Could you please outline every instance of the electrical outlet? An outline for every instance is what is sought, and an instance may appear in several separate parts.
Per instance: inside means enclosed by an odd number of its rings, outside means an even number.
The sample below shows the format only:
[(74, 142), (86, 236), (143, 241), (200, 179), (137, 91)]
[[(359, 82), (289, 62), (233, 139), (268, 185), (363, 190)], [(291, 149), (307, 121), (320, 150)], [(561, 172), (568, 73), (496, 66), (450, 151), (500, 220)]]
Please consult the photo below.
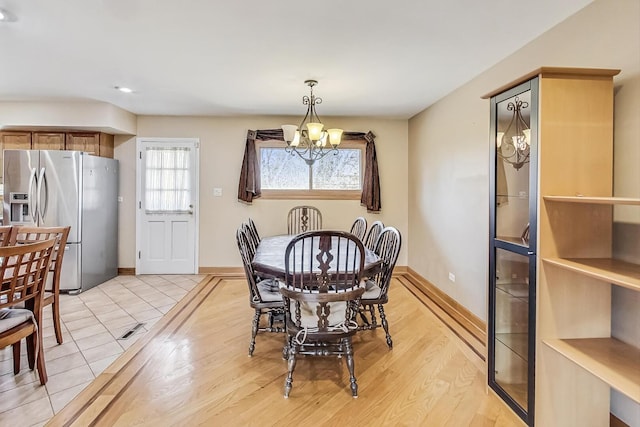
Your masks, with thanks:
[(214, 197), (221, 197), (222, 195), (222, 188), (215, 188), (214, 187), (213, 192)]
[(123, 202), (123, 198), (122, 196), (118, 196), (117, 201), (119, 202)]
[(455, 275), (451, 272), (449, 272), (448, 276), (450, 281), (453, 282), (455, 282)]

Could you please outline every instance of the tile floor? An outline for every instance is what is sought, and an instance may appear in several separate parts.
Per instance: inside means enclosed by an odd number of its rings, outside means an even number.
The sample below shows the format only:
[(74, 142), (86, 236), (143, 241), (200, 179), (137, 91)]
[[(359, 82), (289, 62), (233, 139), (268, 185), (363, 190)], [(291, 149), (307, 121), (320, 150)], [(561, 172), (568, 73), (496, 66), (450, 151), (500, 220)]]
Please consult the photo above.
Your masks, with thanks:
[[(78, 295), (61, 295), (61, 313), (64, 344), (58, 345), (54, 333), (50, 306), (45, 308), (43, 336), (46, 365), (49, 379), (45, 387), (40, 385), (36, 372), (28, 369), (24, 341), (22, 347), (21, 370), (18, 375), (13, 375), (11, 346), (0, 350), (0, 426), (33, 425), (42, 425), (59, 411), (124, 351), (143, 335), (190, 290), (203, 279), (203, 275), (182, 275), (162, 276), (147, 275), (143, 276), (119, 276)], [(117, 339), (137, 323), (145, 324), (127, 339)]]

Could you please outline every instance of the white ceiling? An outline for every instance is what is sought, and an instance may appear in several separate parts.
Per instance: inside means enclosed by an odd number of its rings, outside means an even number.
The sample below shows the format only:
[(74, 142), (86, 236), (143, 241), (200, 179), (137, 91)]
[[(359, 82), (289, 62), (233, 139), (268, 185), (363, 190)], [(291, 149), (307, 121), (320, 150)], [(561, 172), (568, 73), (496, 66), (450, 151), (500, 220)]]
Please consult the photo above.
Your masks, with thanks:
[[(301, 97), (309, 92), (303, 81), (311, 77), (320, 81), (314, 92), (325, 100), (318, 110), (319, 115), (353, 115), (409, 118), (593, 1), (587, 0), (397, 0), (391, 2), (376, 0), (327, 0), (316, 2), (289, 0), (180, 0), (0, 0), (0, 7), (13, 15), (15, 22), (0, 22), (0, 101), (35, 100), (89, 100), (109, 102), (137, 114), (185, 115), (304, 114)], [(134, 88), (135, 93), (127, 95), (114, 90), (114, 85)]]

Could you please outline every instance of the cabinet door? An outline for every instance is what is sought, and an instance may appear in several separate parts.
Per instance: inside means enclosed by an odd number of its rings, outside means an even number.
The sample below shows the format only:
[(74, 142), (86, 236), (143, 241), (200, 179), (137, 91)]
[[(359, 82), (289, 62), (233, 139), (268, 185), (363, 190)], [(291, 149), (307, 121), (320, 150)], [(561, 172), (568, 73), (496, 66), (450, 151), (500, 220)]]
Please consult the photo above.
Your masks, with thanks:
[(19, 131), (6, 131), (4, 132), (0, 132), (0, 183), (3, 182), (3, 149), (31, 149), (31, 143), (32, 139), (31, 132)]
[(65, 149), (68, 150), (81, 151), (86, 152), (93, 155), (99, 155), (99, 133), (67, 133), (66, 138)]
[(25, 131), (7, 131), (5, 132), (0, 132), (0, 138), (2, 146), (2, 149), (31, 149), (32, 137), (31, 132)]
[(32, 149), (39, 150), (63, 150), (65, 145), (65, 133), (39, 132), (34, 132), (32, 136)]
[(537, 204), (537, 130), (538, 92), (537, 79), (534, 79), (493, 97), (491, 107), (492, 163), (490, 172), (491, 188), (489, 284), (489, 323), (488, 372), (489, 386), (529, 425), (533, 424), (534, 399), (535, 339), (535, 307)]
[(114, 158), (114, 135), (103, 133), (100, 134), (99, 151), (99, 155), (102, 157)]

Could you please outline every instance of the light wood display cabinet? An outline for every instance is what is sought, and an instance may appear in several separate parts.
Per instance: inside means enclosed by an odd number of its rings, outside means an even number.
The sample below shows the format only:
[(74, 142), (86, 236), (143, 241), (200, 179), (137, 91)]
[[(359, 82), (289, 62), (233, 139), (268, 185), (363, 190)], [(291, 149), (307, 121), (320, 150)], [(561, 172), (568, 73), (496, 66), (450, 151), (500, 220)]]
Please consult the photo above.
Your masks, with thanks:
[(613, 197), (613, 78), (620, 70), (543, 67), (484, 96), (491, 99), (491, 143), (494, 161), (491, 170), (491, 216), (488, 334), (488, 385), (515, 410), (527, 424), (543, 426), (608, 426), (610, 419), (610, 393), (613, 388), (640, 404), (640, 350), (611, 336), (611, 286), (621, 286), (640, 292), (640, 265), (612, 259), (613, 206), (634, 204), (640, 211), (640, 199)]

